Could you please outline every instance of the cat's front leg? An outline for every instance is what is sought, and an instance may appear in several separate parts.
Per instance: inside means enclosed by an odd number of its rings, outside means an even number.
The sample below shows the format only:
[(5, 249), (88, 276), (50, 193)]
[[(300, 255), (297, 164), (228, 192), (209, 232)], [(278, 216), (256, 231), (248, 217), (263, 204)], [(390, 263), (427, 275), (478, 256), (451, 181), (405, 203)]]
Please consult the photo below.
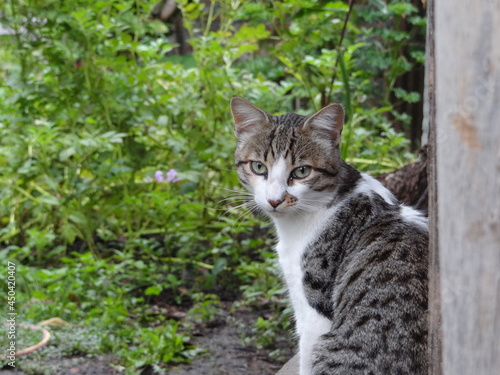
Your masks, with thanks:
[(300, 370), (300, 375), (312, 375), (312, 365), (313, 349), (317, 342), (320, 336), (329, 332), (330, 331), (332, 322), (328, 319), (318, 313), (310, 307), (301, 323), (300, 331), (299, 348)]
[[(299, 343), (299, 350), (300, 370), (299, 375), (311, 375), (312, 365), (312, 351), (314, 344), (311, 337), (301, 337)], [(303, 336), (308, 336), (307, 334)]]

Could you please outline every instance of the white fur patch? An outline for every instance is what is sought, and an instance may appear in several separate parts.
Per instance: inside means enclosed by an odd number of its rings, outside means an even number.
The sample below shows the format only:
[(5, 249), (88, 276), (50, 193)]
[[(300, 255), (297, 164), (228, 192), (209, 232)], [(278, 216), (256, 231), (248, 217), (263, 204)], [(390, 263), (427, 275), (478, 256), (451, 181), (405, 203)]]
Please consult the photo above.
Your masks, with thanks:
[[(392, 204), (396, 204), (397, 200), (394, 195), (377, 180), (365, 173), (361, 173), (362, 177), (362, 181), (358, 185), (355, 191), (357, 193), (371, 194), (375, 193), (381, 196), (387, 203)], [(426, 229), (428, 228), (427, 220), (420, 211), (408, 206), (401, 204), (401, 209), (400, 213), (404, 220), (414, 223)]]
[(424, 228), (424, 229), (428, 229), (428, 223), (427, 218), (423, 216), (423, 214), (419, 211), (411, 207), (405, 205), (401, 205), (401, 211), (400, 211), (403, 218), (405, 220), (409, 222), (414, 223)]
[[(276, 248), (279, 258), (279, 262), (281, 267), (288, 287), (290, 292), (290, 296), (294, 305), (297, 318), (301, 315), (304, 308), (310, 308), (305, 297), (302, 284), (303, 274), (301, 266), (301, 259), (307, 247), (319, 234), (323, 229), (327, 222), (327, 218), (332, 215), (334, 210), (331, 209), (309, 214), (307, 217), (299, 216), (285, 216), (273, 219), (277, 232), (279, 240)], [(300, 334), (309, 327), (302, 326), (301, 319), (297, 319), (297, 326), (298, 332)]]
[(365, 173), (361, 173), (362, 181), (358, 183), (355, 193), (371, 195), (373, 193), (380, 195), (387, 203), (391, 204), (395, 204), (397, 201), (393, 194), (386, 188), (377, 180), (369, 175)]
[[(309, 186), (297, 180), (292, 186), (288, 185), (291, 168), (286, 160), (281, 156), (273, 165), (269, 166), (268, 175), (267, 179), (262, 176), (253, 176), (251, 186), (256, 204), (265, 212), (272, 216), (281, 215), (300, 216), (304, 219), (304, 215), (321, 210), (331, 201), (332, 195), (312, 190)], [(293, 205), (282, 204), (275, 208), (268, 201), (282, 201), (287, 193), (296, 198), (296, 203)]]
[(303, 288), (303, 271), (301, 265), (302, 256), (310, 243), (315, 240), (337, 208), (333, 207), (327, 210), (321, 209), (306, 216), (298, 215), (291, 215), (273, 219), (279, 238), (276, 250), (278, 254), (280, 264), (288, 289), (294, 312), (297, 332), (300, 338), (299, 349), (301, 374), (308, 374), (310, 370), (313, 347), (320, 336), (328, 332), (331, 328), (331, 321), (321, 315), (309, 305)]
[(287, 163), (283, 156), (280, 156), (278, 160), (274, 164), (269, 172), (268, 177), (266, 192), (265, 196), (266, 200), (279, 201), (283, 200), (287, 190), (287, 182), (289, 174), (288, 172)]

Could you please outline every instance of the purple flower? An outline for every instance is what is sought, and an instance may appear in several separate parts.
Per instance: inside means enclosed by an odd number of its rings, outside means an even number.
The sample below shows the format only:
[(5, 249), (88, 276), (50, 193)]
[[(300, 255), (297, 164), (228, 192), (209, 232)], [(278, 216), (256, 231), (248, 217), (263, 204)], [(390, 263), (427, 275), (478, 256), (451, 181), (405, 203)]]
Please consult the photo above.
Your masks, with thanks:
[(156, 181), (160, 183), (165, 181), (164, 173), (163, 172), (158, 170), (159, 171), (156, 171), (154, 175), (156, 180)]
[(178, 179), (177, 176), (177, 172), (175, 169), (171, 169), (167, 172), (166, 176), (166, 180), (170, 182), (175, 182), (173, 183), (180, 181), (179, 177)]
[(159, 183), (168, 182), (172, 182), (174, 183), (180, 181), (180, 180), (181, 179), (177, 178), (178, 172), (174, 169), (170, 169), (166, 174), (162, 171), (159, 170), (155, 172), (154, 176), (155, 180)]

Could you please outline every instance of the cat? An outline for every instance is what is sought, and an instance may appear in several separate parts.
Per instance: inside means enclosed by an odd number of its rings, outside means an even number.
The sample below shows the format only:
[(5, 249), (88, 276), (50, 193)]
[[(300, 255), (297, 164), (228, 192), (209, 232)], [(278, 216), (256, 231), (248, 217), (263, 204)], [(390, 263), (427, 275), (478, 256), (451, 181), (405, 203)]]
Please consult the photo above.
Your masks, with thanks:
[(341, 159), (339, 145), (344, 119), (343, 106), (332, 103), (309, 117), (291, 113), (275, 116), (269, 114), (240, 97), (233, 97), (231, 104), (236, 139), (235, 163), (239, 180), (250, 192), (257, 207), (272, 219), (278, 238), (276, 250), (292, 304), (299, 342), (300, 375), (330, 375), (427, 374), (428, 360), (427, 347), (428, 311), (428, 232), (426, 218), (416, 210), (398, 203), (394, 196), (379, 182), (367, 174), (359, 172)]

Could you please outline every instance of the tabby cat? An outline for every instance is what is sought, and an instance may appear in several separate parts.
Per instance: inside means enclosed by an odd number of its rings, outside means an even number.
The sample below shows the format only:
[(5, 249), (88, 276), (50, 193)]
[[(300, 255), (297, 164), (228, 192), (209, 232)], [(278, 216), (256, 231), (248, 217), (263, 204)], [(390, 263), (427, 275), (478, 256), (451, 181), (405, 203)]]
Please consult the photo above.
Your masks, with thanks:
[(427, 346), (428, 232), (426, 219), (416, 210), (398, 203), (394, 196), (376, 180), (350, 166), (341, 159), (339, 145), (345, 112), (340, 104), (332, 104), (308, 117), (292, 113), (276, 116), (271, 115), (242, 98), (234, 97), (231, 102), (237, 140), (235, 162), (240, 182), (251, 192), (255, 204), (272, 219), (279, 239), (276, 250), (293, 307), (299, 341), (300, 375), (426, 374), (428, 363)]

